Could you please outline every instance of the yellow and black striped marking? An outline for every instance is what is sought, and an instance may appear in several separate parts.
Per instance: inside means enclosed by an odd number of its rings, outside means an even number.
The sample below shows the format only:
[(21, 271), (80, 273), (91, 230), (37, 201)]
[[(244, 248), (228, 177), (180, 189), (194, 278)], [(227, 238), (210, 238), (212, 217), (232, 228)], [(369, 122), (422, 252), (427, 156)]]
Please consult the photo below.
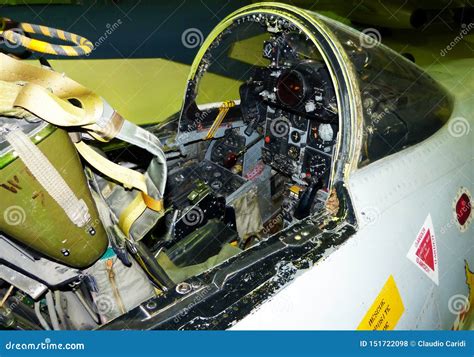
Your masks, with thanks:
[[(19, 23), (16, 29), (9, 29), (0, 31), (0, 35), (11, 43), (20, 45), (31, 51), (61, 56), (80, 56), (89, 54), (93, 48), (93, 44), (87, 39), (79, 35), (61, 30), (40, 25), (25, 23)], [(58, 39), (76, 44), (74, 46), (53, 44), (35, 39), (26, 37), (23, 33), (38, 34), (46, 37)]]

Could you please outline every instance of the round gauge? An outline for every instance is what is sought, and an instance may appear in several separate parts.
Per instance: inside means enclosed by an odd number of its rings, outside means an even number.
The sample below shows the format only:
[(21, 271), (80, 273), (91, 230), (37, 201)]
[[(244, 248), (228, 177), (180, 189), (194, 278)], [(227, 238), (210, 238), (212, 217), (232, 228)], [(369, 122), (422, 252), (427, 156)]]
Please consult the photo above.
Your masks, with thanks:
[(304, 98), (305, 94), (305, 89), (303, 76), (298, 72), (293, 70), (288, 72), (283, 73), (279, 78), (276, 86), (276, 90), (279, 101), (284, 105), (290, 107), (294, 107), (301, 103)]
[(327, 170), (328, 169), (326, 160), (322, 157), (318, 155), (319, 156), (314, 156), (310, 159), (308, 167), (308, 170), (311, 176), (319, 178), (320, 177), (324, 175), (324, 174)]
[(319, 136), (319, 138), (323, 141), (332, 141), (334, 137), (334, 132), (332, 126), (329, 124), (320, 124), (318, 128)]
[(299, 150), (298, 148), (294, 146), (290, 146), (288, 150), (288, 155), (291, 159), (295, 160), (298, 159), (299, 155)]
[(292, 131), (291, 135), (290, 133), (291, 139), (293, 142), (294, 143), (299, 143), (301, 139), (301, 134), (297, 131)]
[(307, 118), (302, 116), (296, 115), (297, 114), (293, 115), (292, 114), (291, 121), (293, 127), (303, 131), (305, 131), (307, 130), (308, 122), (309, 122)]
[(217, 181), (213, 181), (210, 185), (213, 190), (217, 190), (216, 191), (221, 189), (223, 185), (221, 181), (215, 180)]

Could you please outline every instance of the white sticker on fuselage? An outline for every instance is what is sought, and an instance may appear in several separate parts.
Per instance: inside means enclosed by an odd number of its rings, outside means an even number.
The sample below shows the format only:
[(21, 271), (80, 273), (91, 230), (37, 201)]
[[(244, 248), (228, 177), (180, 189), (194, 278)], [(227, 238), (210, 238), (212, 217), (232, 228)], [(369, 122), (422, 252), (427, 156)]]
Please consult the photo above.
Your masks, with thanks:
[(421, 270), (437, 285), (439, 284), (439, 278), (438, 259), (436, 241), (434, 229), (431, 216), (429, 213), (416, 237), (416, 238), (409, 251), (406, 257), (409, 259)]

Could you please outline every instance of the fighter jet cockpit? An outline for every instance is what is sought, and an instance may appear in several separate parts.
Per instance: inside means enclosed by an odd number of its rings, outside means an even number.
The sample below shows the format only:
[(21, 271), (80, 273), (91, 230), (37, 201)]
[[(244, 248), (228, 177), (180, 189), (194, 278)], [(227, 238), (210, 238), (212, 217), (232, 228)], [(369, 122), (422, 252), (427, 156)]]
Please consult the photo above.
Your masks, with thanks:
[[(119, 116), (100, 96), (53, 71), (21, 66), (8, 56), (2, 57), (4, 82), (20, 94), (12, 105), (19, 120), (27, 119), (49, 129), (44, 137), (36, 136), (48, 150), (49, 160), (58, 166), (64, 160), (55, 156), (57, 142), (69, 148), (78, 180), (74, 189), (87, 199), (76, 200), (80, 210), (70, 215), (73, 219), (89, 205), (87, 217), (69, 230), (70, 241), (63, 239), (62, 225), (69, 229), (70, 219), (58, 207), (58, 225), (49, 224), (43, 233), (55, 244), (30, 243), (28, 231), (0, 221), (0, 243), (20, 257), (26, 256), (25, 243), (36, 254), (28, 270), (37, 272), (38, 298), (49, 289), (69, 297), (71, 316), (68, 327), (76, 329), (141, 329), (228, 328), (294, 278), (298, 271), (311, 267), (331, 253), (357, 232), (360, 217), (354, 209), (348, 183), (354, 172), (428, 138), (449, 120), (453, 105), (451, 95), (413, 63), (365, 35), (325, 17), (279, 4), (263, 4), (240, 9), (222, 21), (207, 37), (191, 65), (180, 112), (161, 123), (140, 127)], [(5, 128), (5, 166), (16, 160), (12, 147), (24, 158), (25, 134)], [(16, 194), (17, 170), (41, 189), (28, 172), (36, 167), (18, 169), (4, 174)], [(42, 100), (70, 120), (72, 129), (38, 104)], [(103, 295), (112, 296), (112, 309), (100, 310)], [(36, 317), (43, 328), (47, 326), (36, 303)], [(118, 267), (114, 274), (102, 263), (112, 261)], [(24, 78), (37, 81), (23, 87)], [(82, 235), (89, 239), (87, 245), (82, 244)], [(99, 112), (99, 119), (86, 117)], [(97, 306), (98, 312), (91, 312), (91, 305)], [(55, 184), (47, 188), (55, 194)], [(26, 100), (37, 95), (41, 100)], [(33, 232), (33, 224), (24, 225)]]
[[(189, 201), (181, 202), (179, 198), (186, 197), (200, 183), (206, 185), (213, 194), (225, 197), (227, 205), (235, 208), (236, 228), (242, 238), (259, 237), (266, 223), (279, 214), (281, 215), (280, 229), (323, 209), (328, 199), (331, 186), (331, 174), (335, 156), (339, 129), (338, 107), (333, 83), (328, 70), (317, 48), (289, 21), (274, 20), (275, 29), (264, 19), (257, 20), (250, 18), (231, 26), (221, 38), (214, 40), (198, 65), (195, 82), (190, 82), (180, 121), (178, 142), (199, 142), (205, 149), (195, 150), (198, 154), (194, 163), (189, 162), (171, 169), (168, 182), (170, 198), (177, 205), (190, 205)], [(183, 176), (187, 179), (187, 186), (181, 183)], [(219, 78), (216, 86), (214, 78)]]
[[(188, 82), (176, 140), (186, 153), (185, 160), (170, 161), (167, 194), (171, 204), (182, 212), (176, 217), (178, 232), (189, 232), (185, 210), (197, 210), (213, 217), (218, 212), (203, 201), (188, 199), (199, 196), (195, 191), (206, 190), (222, 200), (221, 215), (225, 216), (223, 207), (231, 208), (235, 223), (233, 227), (243, 246), (257, 242), (308, 217), (325, 214), (343, 217), (350, 215), (342, 183), (352, 167), (360, 167), (396, 152), (429, 136), (449, 118), (452, 104), (449, 95), (411, 62), (378, 44), (356, 42), (360, 36), (347, 31), (331, 20), (323, 18), (319, 29), (302, 27), (282, 15), (257, 13), (239, 17), (211, 34), (194, 61)], [(330, 27), (335, 32), (328, 32), (333, 38), (322, 36)], [(199, 225), (209, 221), (205, 217)], [(266, 227), (272, 223), (273, 231)]]
[[(448, 119), (452, 105), (450, 96), (411, 62), (380, 45), (359, 43), (359, 35), (342, 28), (337, 23), (322, 17), (315, 23), (293, 21), (286, 16), (270, 12), (256, 12), (227, 19), (209, 35), (192, 64), (181, 111), (169, 123), (150, 128), (168, 144), (167, 159), (168, 173), (165, 194), (166, 215), (143, 241), (157, 254), (158, 261), (173, 281), (178, 282), (212, 269), (220, 269), (234, 259), (264, 260), (259, 252), (272, 243), (288, 240), (309, 243), (310, 238), (341, 227), (353, 227), (357, 225), (345, 183), (352, 171), (396, 152), (429, 136)], [(342, 236), (324, 242), (330, 246), (337, 245)], [(426, 122), (425, 126), (414, 124), (417, 119)]]

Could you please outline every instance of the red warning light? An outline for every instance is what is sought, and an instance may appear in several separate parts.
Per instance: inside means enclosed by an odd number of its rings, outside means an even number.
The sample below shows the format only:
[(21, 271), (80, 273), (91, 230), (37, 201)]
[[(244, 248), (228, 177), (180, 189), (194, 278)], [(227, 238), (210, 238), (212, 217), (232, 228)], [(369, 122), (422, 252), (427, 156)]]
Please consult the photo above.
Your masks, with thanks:
[(462, 226), (466, 223), (469, 218), (471, 214), (472, 208), (471, 202), (469, 196), (465, 193), (463, 193), (459, 198), (455, 206), (457, 219), (460, 225)]

